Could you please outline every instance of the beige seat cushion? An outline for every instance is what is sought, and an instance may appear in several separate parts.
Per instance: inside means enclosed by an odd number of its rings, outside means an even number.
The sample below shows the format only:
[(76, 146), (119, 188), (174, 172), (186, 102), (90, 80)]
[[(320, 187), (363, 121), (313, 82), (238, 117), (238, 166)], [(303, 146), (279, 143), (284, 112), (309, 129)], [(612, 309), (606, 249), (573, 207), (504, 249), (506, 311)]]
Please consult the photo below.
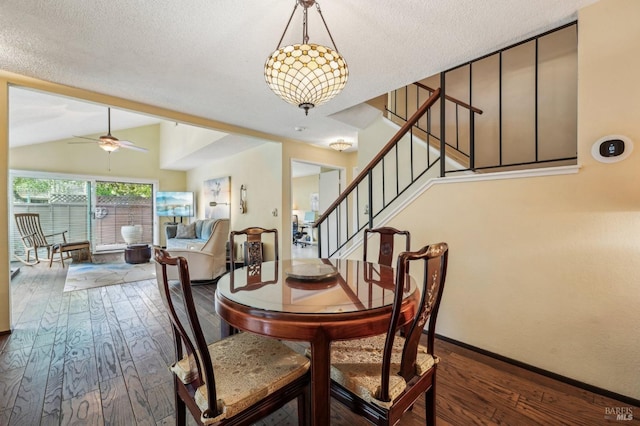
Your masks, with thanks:
[[(240, 333), (216, 342), (208, 346), (214, 367), (218, 405), (223, 414), (213, 419), (202, 419), (203, 423), (207, 424), (234, 416), (250, 406), (304, 374), (309, 369), (310, 361), (275, 339), (269, 339), (249, 333)], [(185, 357), (170, 368), (183, 383), (189, 383), (195, 376), (195, 363)], [(196, 390), (195, 400), (202, 412), (208, 408), (206, 386), (203, 385)]]
[[(381, 364), (386, 335), (385, 334), (362, 339), (333, 342), (331, 349), (331, 378), (366, 401), (374, 403), (384, 408), (389, 408), (392, 403), (379, 400), (381, 373)], [(405, 340), (402, 336), (397, 336), (394, 341), (394, 347), (392, 352), (390, 382), (389, 389), (391, 401), (398, 397), (406, 388), (406, 381), (396, 373), (400, 368), (403, 347)], [(437, 363), (439, 359), (428, 354), (426, 347), (419, 344), (416, 365), (416, 374), (421, 375), (425, 373)]]

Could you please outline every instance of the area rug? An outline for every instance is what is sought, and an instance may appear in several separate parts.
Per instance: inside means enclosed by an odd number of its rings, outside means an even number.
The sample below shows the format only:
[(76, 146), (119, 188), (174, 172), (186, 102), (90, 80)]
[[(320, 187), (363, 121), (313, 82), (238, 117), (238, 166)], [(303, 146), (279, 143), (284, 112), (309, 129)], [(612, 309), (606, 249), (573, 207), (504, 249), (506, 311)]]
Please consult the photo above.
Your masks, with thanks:
[(155, 263), (130, 264), (120, 262), (116, 263), (73, 263), (69, 266), (65, 283), (64, 292), (86, 289), (151, 279), (155, 279)]

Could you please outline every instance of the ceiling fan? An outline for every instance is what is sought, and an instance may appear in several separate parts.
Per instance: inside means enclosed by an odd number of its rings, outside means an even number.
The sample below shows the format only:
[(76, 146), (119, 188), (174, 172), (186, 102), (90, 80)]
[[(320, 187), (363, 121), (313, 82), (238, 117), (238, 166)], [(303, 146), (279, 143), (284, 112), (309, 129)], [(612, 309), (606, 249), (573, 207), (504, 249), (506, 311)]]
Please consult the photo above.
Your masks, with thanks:
[[(73, 137), (87, 140), (98, 144), (100, 148), (109, 153), (114, 152), (121, 148), (124, 148), (142, 152), (148, 152), (148, 149), (140, 147), (129, 141), (121, 140), (111, 135), (110, 126), (110, 106), (108, 109), (108, 133), (96, 139), (82, 136), (73, 136)], [(88, 142), (82, 141), (80, 142), (70, 142), (71, 144), (90, 143)]]

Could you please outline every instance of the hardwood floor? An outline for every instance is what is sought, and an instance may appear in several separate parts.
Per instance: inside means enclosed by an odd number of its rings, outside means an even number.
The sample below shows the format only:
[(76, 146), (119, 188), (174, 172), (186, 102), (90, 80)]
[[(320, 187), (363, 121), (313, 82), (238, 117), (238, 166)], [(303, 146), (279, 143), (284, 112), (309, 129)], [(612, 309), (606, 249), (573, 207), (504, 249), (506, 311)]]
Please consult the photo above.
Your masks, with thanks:
[[(45, 265), (23, 267), (11, 284), (13, 334), (0, 336), (0, 425), (174, 425), (171, 376), (167, 368), (173, 356), (169, 325), (154, 280), (63, 293), (66, 270), (57, 265), (50, 269)], [(630, 406), (475, 353), (444, 341), (437, 341), (437, 352), (440, 357), (437, 392), (438, 425), (595, 425), (620, 422), (605, 420), (606, 409)], [(200, 316), (209, 341), (219, 338), (219, 322), (213, 310), (214, 286), (194, 286)], [(368, 424), (335, 402), (332, 406), (332, 425), (356, 426)], [(290, 404), (258, 425), (296, 425), (296, 406)], [(424, 425), (424, 400), (401, 420), (401, 425)], [(640, 407), (632, 407), (633, 419), (622, 424), (640, 424)]]

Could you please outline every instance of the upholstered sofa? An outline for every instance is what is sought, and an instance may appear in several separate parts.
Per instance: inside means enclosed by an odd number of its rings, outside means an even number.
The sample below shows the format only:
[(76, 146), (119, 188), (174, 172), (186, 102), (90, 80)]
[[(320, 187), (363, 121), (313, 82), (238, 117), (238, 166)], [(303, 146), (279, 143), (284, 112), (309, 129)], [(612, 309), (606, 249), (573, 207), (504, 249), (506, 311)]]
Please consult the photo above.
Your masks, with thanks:
[[(227, 243), (229, 236), (229, 219), (205, 219), (196, 221), (188, 225), (166, 225), (166, 247), (171, 256), (181, 256), (187, 259), (189, 266), (190, 277), (192, 281), (212, 281), (226, 272), (227, 249)], [(170, 279), (177, 279), (177, 276), (170, 276)]]
[(189, 224), (166, 225), (165, 232), (167, 249), (193, 249), (196, 245), (202, 247), (207, 241), (211, 235), (213, 226), (217, 219), (203, 219), (201, 220), (197, 220)]

